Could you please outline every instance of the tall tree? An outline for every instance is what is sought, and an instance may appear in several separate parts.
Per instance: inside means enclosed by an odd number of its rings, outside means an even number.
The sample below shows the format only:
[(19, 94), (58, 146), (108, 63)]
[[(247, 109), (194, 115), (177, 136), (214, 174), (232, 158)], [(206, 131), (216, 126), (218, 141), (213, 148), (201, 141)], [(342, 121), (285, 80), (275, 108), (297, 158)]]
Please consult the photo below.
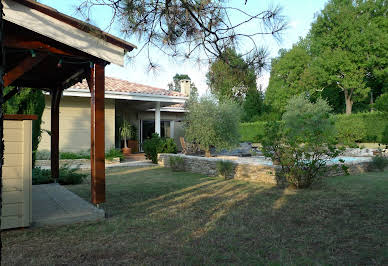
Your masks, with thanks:
[(311, 52), (314, 57), (312, 64), (311, 71), (315, 79), (317, 87), (323, 89), (330, 87), (337, 86), (343, 93), (346, 106), (346, 114), (350, 114), (354, 103), (368, 99), (372, 87), (375, 93), (381, 93), (381, 81), (387, 73), (388, 35), (387, 8), (387, 4), (386, 0), (367, 1), (359, 0), (332, 0), (326, 5), (324, 9), (313, 24), (310, 32), (311, 46)]
[(221, 101), (228, 99), (231, 99), (241, 103), (243, 102), (248, 90), (256, 90), (256, 74), (253, 68), (243, 59), (242, 55), (237, 54), (235, 50), (228, 47), (221, 55), (221, 56), (210, 65), (208, 74), (207, 75), (207, 82), (212, 93)]
[(269, 84), (265, 94), (265, 104), (271, 106), (273, 111), (277, 113), (282, 114), (285, 110), (287, 103), (293, 96), (309, 90), (310, 89), (302, 84), (302, 77), (307, 67), (311, 60), (311, 57), (308, 52), (306, 40), (301, 40), (298, 44), (294, 45), (290, 50), (280, 50), (279, 57), (272, 60)]
[[(152, 59), (151, 50), (153, 46), (169, 56), (188, 59), (192, 58), (199, 61), (204, 60), (214, 60), (221, 56), (226, 47), (237, 47), (239, 43), (243, 43), (247, 50), (245, 58), (254, 69), (259, 71), (265, 63), (266, 56), (265, 49), (255, 43), (260, 35), (271, 35), (279, 39), (279, 33), (285, 29), (286, 23), (279, 7), (269, 8), (262, 10), (254, 8), (250, 10), (246, 10), (245, 6), (249, 0), (240, 0), (242, 5), (238, 7), (229, 6), (229, 1), (210, 0), (83, 0), (77, 10), (88, 19), (93, 12), (93, 7), (104, 5), (110, 7), (114, 13), (111, 23), (118, 19), (122, 28), (122, 32), (129, 37), (136, 36), (142, 44), (138, 53), (145, 51), (148, 56), (150, 69), (157, 67), (156, 58)], [(252, 25), (248, 31), (247, 24)]]

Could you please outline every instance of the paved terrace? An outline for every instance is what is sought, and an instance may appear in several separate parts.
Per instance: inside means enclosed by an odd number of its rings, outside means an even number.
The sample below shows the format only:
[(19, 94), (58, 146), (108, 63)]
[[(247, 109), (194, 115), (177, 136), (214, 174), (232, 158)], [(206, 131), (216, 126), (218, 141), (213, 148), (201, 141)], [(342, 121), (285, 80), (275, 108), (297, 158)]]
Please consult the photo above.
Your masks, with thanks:
[(32, 185), (32, 226), (59, 225), (88, 221), (95, 221), (104, 219), (106, 213), (101, 209), (99, 209), (90, 203), (86, 201), (64, 187), (58, 184), (46, 184), (42, 185)]

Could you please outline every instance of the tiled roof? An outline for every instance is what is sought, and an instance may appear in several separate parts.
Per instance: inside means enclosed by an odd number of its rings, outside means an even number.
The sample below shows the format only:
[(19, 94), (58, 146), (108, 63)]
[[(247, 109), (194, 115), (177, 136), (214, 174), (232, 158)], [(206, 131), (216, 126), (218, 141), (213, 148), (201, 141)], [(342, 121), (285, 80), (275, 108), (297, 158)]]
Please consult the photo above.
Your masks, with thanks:
[[(147, 94), (154, 95), (173, 96), (184, 97), (185, 95), (179, 92), (158, 88), (141, 84), (139, 84), (115, 78), (109, 77), (105, 77), (105, 92), (117, 92), (130, 93)], [(89, 89), (85, 79), (80, 83), (75, 84), (72, 88), (75, 89)]]

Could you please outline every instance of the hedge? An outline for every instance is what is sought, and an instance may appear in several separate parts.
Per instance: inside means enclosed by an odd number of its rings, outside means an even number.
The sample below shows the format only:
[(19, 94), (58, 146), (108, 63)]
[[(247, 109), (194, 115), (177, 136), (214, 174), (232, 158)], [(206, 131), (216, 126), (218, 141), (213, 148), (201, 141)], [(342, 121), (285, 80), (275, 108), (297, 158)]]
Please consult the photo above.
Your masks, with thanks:
[(258, 142), (258, 136), (264, 134), (264, 129), (266, 122), (262, 121), (257, 121), (255, 122), (241, 123), (240, 125), (240, 129), (239, 129), (241, 137), (241, 142)]
[(358, 126), (351, 126), (353, 125), (364, 125), (366, 130), (362, 137), (357, 141), (367, 143), (381, 143), (384, 135), (384, 131), (387, 132), (388, 126), (388, 114), (377, 112), (371, 113), (360, 113), (349, 115), (342, 114), (340, 115), (336, 115), (333, 117), (336, 124), (340, 123), (341, 124), (349, 124), (350, 129)]
[[(388, 134), (388, 115), (380, 112), (374, 112), (372, 113), (360, 113), (349, 115), (342, 114), (340, 115), (334, 115), (333, 119), (336, 125), (337, 130), (339, 131), (338, 134), (340, 136), (346, 135), (346, 132), (361, 132), (354, 137), (356, 142), (371, 143), (383, 143), (383, 136)], [(257, 136), (264, 134), (264, 127), (266, 123), (265, 121), (256, 121), (258, 122), (242, 123), (240, 125), (241, 142), (257, 142), (258, 140)], [(365, 128), (365, 131), (363, 132), (362, 128)], [(384, 137), (388, 139), (388, 136)]]

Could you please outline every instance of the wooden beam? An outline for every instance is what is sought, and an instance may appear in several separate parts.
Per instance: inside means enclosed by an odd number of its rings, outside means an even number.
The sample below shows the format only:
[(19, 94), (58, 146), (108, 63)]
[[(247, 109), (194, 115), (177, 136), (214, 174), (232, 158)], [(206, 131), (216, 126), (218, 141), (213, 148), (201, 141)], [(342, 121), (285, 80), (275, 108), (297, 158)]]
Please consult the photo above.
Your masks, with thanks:
[(51, 165), (51, 176), (57, 181), (59, 177), (59, 109), (60, 101), (62, 93), (62, 89), (57, 89), (53, 88), (52, 90), (51, 88), (51, 147), (50, 151)]
[(37, 50), (41, 52), (50, 52), (56, 54), (71, 56), (74, 56), (74, 54), (62, 50), (51, 46), (42, 42), (38, 41), (34, 41), (18, 40), (14, 38), (6, 36), (8, 37), (5, 41), (4, 45), (5, 47), (23, 49), (28, 49)]
[(94, 89), (91, 85), (91, 161), (91, 185), (92, 203), (97, 204), (105, 202), (105, 129), (104, 103), (105, 81), (105, 65), (101, 64), (96, 64), (94, 74)]
[(28, 56), (21, 62), (15, 67), (5, 74), (3, 78), (4, 82), (4, 86), (6, 87), (10, 85), (25, 73), (29, 71), (36, 65), (46, 58), (48, 56), (47, 54), (37, 53), (35, 57), (29, 56)]

